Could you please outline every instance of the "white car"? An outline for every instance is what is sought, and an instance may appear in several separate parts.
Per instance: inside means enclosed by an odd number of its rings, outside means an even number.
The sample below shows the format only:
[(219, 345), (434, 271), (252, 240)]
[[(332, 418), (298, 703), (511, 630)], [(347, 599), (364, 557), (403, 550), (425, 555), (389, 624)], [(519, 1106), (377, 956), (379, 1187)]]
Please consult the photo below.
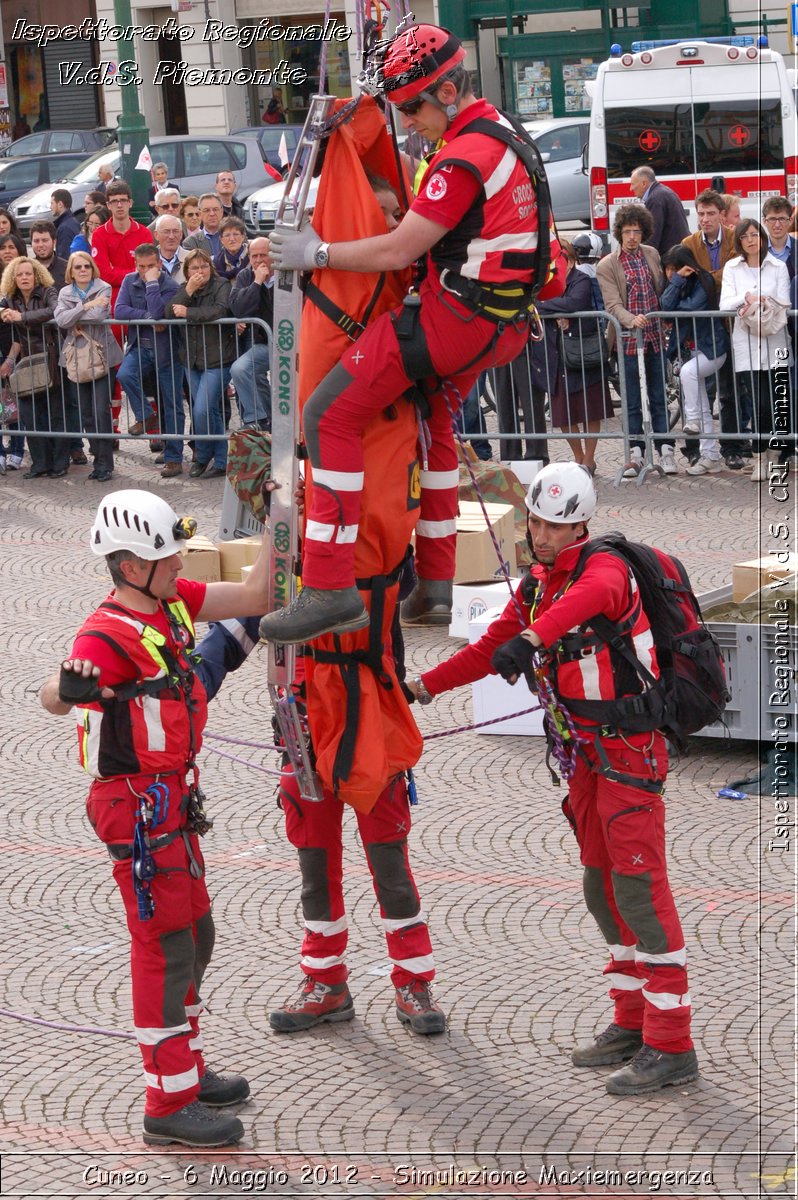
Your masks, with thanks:
[(561, 222), (579, 220), (590, 225), (589, 178), (583, 171), (583, 150), (588, 140), (590, 119), (586, 117), (554, 118), (523, 121), (524, 127), (534, 140), (544, 163), (550, 187), (553, 213), (556, 221)]
[[(286, 182), (278, 182), (262, 188), (252, 193), (244, 204), (244, 220), (250, 237), (267, 236), (273, 231), (279, 206), (285, 191)], [(307, 202), (307, 207), (312, 208), (315, 204), (320, 181), (318, 177), (310, 180)], [(297, 192), (296, 183), (292, 189), (292, 196)]]

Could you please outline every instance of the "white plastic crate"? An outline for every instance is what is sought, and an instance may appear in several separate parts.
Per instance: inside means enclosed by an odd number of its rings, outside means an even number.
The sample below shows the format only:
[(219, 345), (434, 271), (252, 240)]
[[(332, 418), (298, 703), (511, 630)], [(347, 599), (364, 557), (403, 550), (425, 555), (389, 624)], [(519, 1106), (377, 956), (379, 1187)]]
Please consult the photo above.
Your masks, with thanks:
[[(771, 741), (779, 719), (778, 734), (786, 740), (798, 741), (798, 686), (795, 681), (798, 668), (798, 627), (790, 626), (786, 634), (779, 633), (774, 625), (717, 622), (709, 620), (706, 625), (718, 640), (724, 660), (731, 699), (724, 714), (723, 722), (717, 722), (701, 730), (699, 736)], [(731, 599), (732, 587), (728, 586), (700, 595), (698, 599), (704, 612)], [(784, 672), (785, 688), (776, 689), (776, 664)]]

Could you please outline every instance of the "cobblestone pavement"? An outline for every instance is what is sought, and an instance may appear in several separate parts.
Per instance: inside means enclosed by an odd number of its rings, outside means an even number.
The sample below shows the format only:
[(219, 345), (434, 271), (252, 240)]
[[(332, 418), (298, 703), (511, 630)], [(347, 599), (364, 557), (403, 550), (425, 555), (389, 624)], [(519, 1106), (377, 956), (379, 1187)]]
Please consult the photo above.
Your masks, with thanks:
[[(66, 480), (23, 481), (19, 473), (0, 479), (3, 769), (3, 945), (0, 969), (3, 1196), (222, 1196), (253, 1191), (283, 1196), (662, 1195), (734, 1197), (795, 1194), (793, 1033), (794, 857), (766, 851), (775, 821), (771, 799), (719, 800), (716, 790), (756, 765), (755, 744), (699, 739), (671, 772), (667, 790), (672, 881), (686, 932), (701, 1077), (694, 1085), (631, 1101), (606, 1095), (603, 1071), (576, 1071), (568, 1051), (607, 1022), (602, 945), (582, 902), (577, 850), (546, 771), (539, 739), (462, 734), (429, 741), (420, 767), (410, 855), (432, 929), (438, 967), (438, 995), (449, 1015), (448, 1032), (437, 1038), (417, 1039), (395, 1020), (386, 956), (368, 872), (350, 820), (346, 823), (346, 885), (350, 915), (350, 961), (356, 1020), (292, 1036), (270, 1033), (267, 1012), (298, 986), (299, 878), (274, 800), (273, 754), (207, 741), (202, 774), (217, 823), (205, 847), (219, 940), (207, 980), (206, 1042), (213, 1067), (246, 1070), (254, 1096), (241, 1112), (248, 1136), (236, 1153), (147, 1152), (140, 1140), (142, 1082), (130, 1029), (126, 934), (104, 853), (86, 823), (71, 722), (50, 717), (37, 705), (38, 687), (59, 662), (83, 616), (106, 594), (103, 567), (88, 552), (87, 532), (100, 491), (135, 485), (156, 488), (215, 535), (222, 482), (179, 480), (161, 484), (142, 444), (126, 445), (112, 485), (87, 482), (88, 468), (73, 468)], [(757, 554), (768, 522), (788, 510), (767, 500), (760, 512), (751, 480), (729, 474), (697, 480), (685, 477), (614, 489), (603, 469), (596, 531), (617, 527), (683, 556), (700, 591), (726, 583), (733, 560)], [(260, 743), (271, 740), (263, 658), (257, 654), (227, 685), (211, 710), (210, 731)], [(472, 703), (466, 688), (418, 714), (425, 733), (467, 723)], [(457, 645), (435, 630), (410, 630), (406, 641), (413, 666), (430, 666)], [(616, 449), (602, 446), (602, 461), (618, 462)]]

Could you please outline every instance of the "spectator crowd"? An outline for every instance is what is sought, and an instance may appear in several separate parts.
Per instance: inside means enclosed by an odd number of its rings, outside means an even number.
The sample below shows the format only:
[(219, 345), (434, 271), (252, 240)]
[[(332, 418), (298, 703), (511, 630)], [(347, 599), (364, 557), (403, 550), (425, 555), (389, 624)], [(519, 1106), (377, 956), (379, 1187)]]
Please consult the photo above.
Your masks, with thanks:
[[(31, 224), (29, 252), (10, 213), (0, 209), (0, 375), (3, 391), (0, 472), (21, 469), (27, 440), (30, 462), (25, 478), (65, 476), (72, 465), (87, 465), (83, 434), (94, 460), (90, 479), (111, 479), (125, 393), (129, 409), (128, 435), (148, 437), (163, 479), (182, 476), (188, 413), (191, 478), (213, 479), (226, 471), (226, 437), (235, 399), (241, 424), (268, 428), (270, 420), (269, 336), (254, 318), (271, 328), (274, 295), (268, 238), (248, 240), (233, 173), (219, 172), (213, 193), (182, 197), (163, 163), (155, 163), (149, 199), (153, 220), (145, 226), (131, 217), (132, 191), (123, 179), (108, 179), (86, 197), (84, 220), (77, 223), (68, 189), (57, 187), (51, 197), (52, 219)], [(502, 458), (548, 461), (547, 424), (567, 436), (572, 457), (595, 475), (598, 435), (625, 393), (622, 417), (631, 450), (622, 477), (633, 480), (645, 465), (644, 398), (661, 472), (699, 477), (731, 469), (762, 479), (765, 447), (776, 428), (783, 437), (782, 461), (794, 460), (794, 415), (778, 425), (779, 369), (793, 369), (798, 298), (796, 218), (786, 197), (771, 196), (762, 204), (762, 221), (740, 218), (739, 197), (705, 189), (694, 201), (698, 230), (690, 232), (683, 201), (642, 165), (630, 176), (634, 201), (616, 209), (610, 253), (595, 233), (582, 233), (563, 243), (569, 266), (564, 295), (539, 305), (544, 329), (517, 360), (483, 377), (464, 400), (460, 422), (480, 458), (491, 458), (480, 400), (496, 406)], [(615, 319), (574, 317), (594, 309)], [(737, 314), (731, 319), (714, 316), (719, 310)]]

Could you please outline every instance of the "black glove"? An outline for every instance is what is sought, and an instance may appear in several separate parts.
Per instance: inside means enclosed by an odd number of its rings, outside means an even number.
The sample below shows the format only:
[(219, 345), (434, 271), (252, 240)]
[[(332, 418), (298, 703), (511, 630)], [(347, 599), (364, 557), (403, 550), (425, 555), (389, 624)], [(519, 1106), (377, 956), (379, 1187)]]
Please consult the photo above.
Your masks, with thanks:
[(496, 650), (492, 657), (492, 664), (496, 671), (508, 682), (514, 685), (518, 676), (523, 675), (531, 691), (536, 691), (536, 686), (534, 672), (536, 649), (528, 639), (519, 634)]
[(63, 704), (78, 705), (97, 702), (103, 699), (97, 677), (93, 675), (85, 677), (80, 673), (62, 666), (60, 671), (58, 695)]

